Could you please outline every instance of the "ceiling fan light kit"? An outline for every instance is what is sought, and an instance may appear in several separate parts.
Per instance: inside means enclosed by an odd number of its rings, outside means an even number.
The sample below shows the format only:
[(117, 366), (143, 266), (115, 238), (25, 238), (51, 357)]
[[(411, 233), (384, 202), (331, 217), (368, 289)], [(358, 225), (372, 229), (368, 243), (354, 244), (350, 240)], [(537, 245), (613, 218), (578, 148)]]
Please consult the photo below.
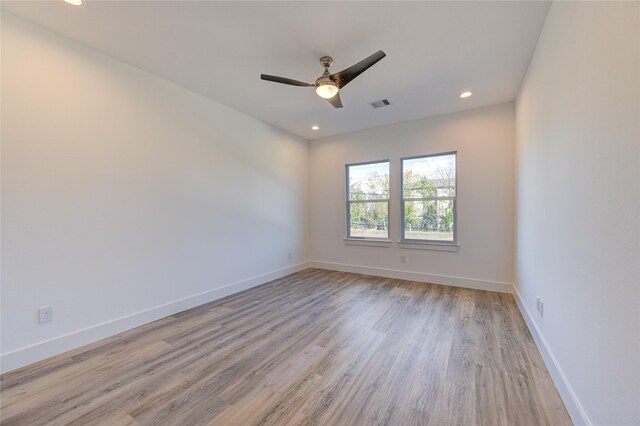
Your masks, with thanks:
[(318, 83), (316, 87), (316, 93), (321, 97), (325, 99), (329, 99), (333, 97), (337, 94), (339, 90), (335, 84), (336, 83), (327, 82), (325, 83)]
[(324, 56), (320, 59), (320, 63), (325, 69), (322, 75), (316, 80), (315, 84), (306, 83), (301, 81), (271, 75), (261, 74), (261, 79), (274, 82), (301, 87), (315, 87), (317, 94), (328, 101), (334, 108), (342, 108), (343, 106), (338, 91), (362, 73), (386, 56), (384, 52), (380, 50), (372, 55), (352, 66), (346, 69), (330, 75), (329, 68), (333, 62), (332, 58), (328, 56)]

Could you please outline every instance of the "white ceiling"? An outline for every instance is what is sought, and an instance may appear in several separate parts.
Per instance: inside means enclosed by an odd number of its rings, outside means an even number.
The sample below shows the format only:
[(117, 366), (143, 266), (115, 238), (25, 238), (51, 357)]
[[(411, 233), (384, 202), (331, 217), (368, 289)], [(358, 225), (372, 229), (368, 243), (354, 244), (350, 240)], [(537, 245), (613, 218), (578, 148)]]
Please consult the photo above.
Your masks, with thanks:
[[(3, 9), (109, 55), (136, 66), (247, 114), (307, 139), (311, 139), (514, 100), (546, 17), (550, 2), (312, 2), (88, 1), (86, 8), (55, 1), (1, 1)], [(312, 82), (322, 73), (319, 57), (326, 55), (334, 57), (333, 72), (345, 68), (381, 49), (388, 55), (341, 91), (344, 109), (335, 109), (316, 95), (313, 89), (288, 86), (259, 80), (261, 72)], [(388, 98), (393, 106), (373, 110), (367, 102)], [(467, 88), (475, 94), (466, 100), (458, 98), (459, 93)], [(312, 124), (320, 125), (320, 131), (311, 131)]]

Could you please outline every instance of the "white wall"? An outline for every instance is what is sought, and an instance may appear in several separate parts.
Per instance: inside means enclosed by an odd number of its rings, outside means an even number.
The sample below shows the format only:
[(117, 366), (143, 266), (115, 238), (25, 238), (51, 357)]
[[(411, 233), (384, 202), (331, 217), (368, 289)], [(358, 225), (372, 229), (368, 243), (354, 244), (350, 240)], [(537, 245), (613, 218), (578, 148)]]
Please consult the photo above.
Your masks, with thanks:
[[(307, 142), (175, 85), (34, 26), (2, 12), (2, 276), (1, 351), (4, 371), (290, 272), (307, 259)], [(36, 323), (36, 308), (53, 304), (55, 321), (44, 324)]]
[[(514, 136), (514, 105), (510, 103), (460, 113), (377, 128), (314, 141), (310, 145), (310, 161), (311, 259), (319, 266), (336, 269), (504, 291), (510, 291), (513, 280)], [(402, 249), (395, 244), (388, 248), (345, 245), (345, 163), (390, 159), (391, 163), (391, 177), (390, 235), (393, 242), (400, 238), (400, 158), (455, 150), (458, 152), (458, 238), (460, 247), (458, 252), (425, 251)], [(407, 255), (406, 264), (400, 264), (400, 254)]]
[[(517, 287), (522, 303), (530, 315), (528, 320), (575, 422), (602, 425), (640, 425), (640, 60), (640, 2), (555, 2), (552, 6), (517, 102)], [(534, 306), (537, 295), (544, 301), (544, 318), (538, 315)]]

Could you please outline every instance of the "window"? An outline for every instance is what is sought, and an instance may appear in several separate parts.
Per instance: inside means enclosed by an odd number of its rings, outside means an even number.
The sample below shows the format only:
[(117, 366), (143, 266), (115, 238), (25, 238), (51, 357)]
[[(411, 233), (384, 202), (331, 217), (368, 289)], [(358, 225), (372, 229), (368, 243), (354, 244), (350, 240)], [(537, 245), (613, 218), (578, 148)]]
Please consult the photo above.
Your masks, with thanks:
[(368, 239), (389, 239), (389, 161), (376, 162), (346, 165), (346, 206), (347, 238)]
[(456, 223), (456, 152), (402, 159), (402, 241), (419, 241), (441, 243), (453, 243), (457, 242)]

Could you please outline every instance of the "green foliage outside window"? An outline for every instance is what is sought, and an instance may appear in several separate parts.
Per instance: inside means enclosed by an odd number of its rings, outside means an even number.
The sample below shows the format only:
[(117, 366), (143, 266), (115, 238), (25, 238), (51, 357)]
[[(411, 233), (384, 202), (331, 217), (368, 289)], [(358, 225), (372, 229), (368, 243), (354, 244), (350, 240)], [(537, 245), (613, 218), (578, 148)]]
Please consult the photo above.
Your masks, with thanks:
[(350, 184), (349, 192), (351, 201), (371, 201), (362, 203), (350, 203), (350, 227), (352, 236), (369, 236), (388, 237), (388, 205), (386, 201), (383, 202), (375, 200), (384, 200), (389, 198), (389, 178), (388, 174), (381, 174), (375, 171), (368, 174), (365, 181), (355, 181)]

